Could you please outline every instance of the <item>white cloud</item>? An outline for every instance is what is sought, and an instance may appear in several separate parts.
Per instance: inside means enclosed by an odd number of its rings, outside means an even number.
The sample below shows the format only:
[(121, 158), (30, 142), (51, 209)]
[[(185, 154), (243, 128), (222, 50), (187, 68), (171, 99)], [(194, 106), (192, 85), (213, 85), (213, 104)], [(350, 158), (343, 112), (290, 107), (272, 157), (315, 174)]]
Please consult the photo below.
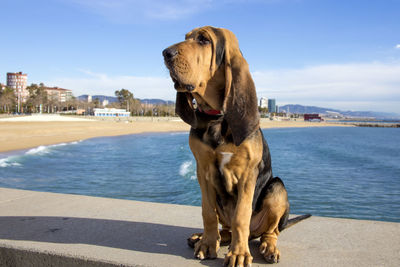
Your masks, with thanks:
[(44, 82), (47, 86), (56, 86), (73, 90), (73, 95), (78, 96), (83, 94), (98, 95), (104, 95), (113, 96), (115, 91), (123, 88), (131, 91), (136, 98), (157, 98), (167, 100), (175, 100), (175, 90), (172, 82), (169, 77), (158, 77), (120, 76), (112, 76), (100, 73), (96, 73), (86, 70), (80, 70), (86, 77), (81, 78), (67, 77), (54, 78), (53, 80)]
[[(393, 112), (400, 113), (400, 63), (360, 63), (358, 64), (333, 64), (314, 66), (297, 69), (288, 69), (257, 71), (252, 73), (259, 97), (275, 98), (278, 105), (293, 104), (313, 105), (344, 110), (364, 110)], [(131, 90), (137, 98), (159, 98), (167, 100), (175, 100), (175, 92), (172, 81), (167, 73), (164, 77), (112, 76), (107, 74), (97, 73), (86, 70), (79, 70), (86, 77), (80, 78), (60, 78), (45, 82), (46, 85), (55, 86), (72, 89), (75, 96), (83, 94), (102, 94), (112, 96), (116, 90), (123, 88)]]
[(315, 66), (299, 69), (271, 70), (254, 72), (253, 77), (255, 81), (259, 98), (263, 96), (277, 99), (278, 104), (286, 104), (290, 103), (295, 104), (315, 105), (327, 107), (343, 109), (387, 111), (400, 113), (400, 64), (370, 63), (363, 64), (336, 64)]
[(400, 49), (400, 44), (398, 44), (394, 47), (397, 49)]

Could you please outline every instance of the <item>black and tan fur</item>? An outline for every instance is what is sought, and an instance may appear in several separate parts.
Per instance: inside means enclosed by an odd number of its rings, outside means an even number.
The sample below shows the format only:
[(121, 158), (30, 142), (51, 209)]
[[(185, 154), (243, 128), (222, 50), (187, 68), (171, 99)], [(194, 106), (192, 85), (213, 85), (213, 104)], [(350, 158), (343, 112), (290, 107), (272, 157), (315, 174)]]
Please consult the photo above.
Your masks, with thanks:
[[(196, 257), (200, 259), (215, 258), (221, 242), (230, 242), (229, 251), (225, 258), (224, 264), (228, 266), (248, 266), (253, 262), (248, 243), (249, 239), (261, 237), (259, 250), (268, 263), (279, 262), (280, 253), (276, 246), (278, 234), (289, 225), (309, 216), (302, 216), (293, 221), (288, 220), (289, 206), (286, 190), (282, 181), (277, 177), (273, 178), (269, 149), (259, 126), (259, 118), (255, 86), (249, 71), (248, 65), (241, 52), (236, 37), (229, 30), (207, 26), (193, 30), (186, 35), (185, 41), (173, 45), (163, 51), (165, 62), (177, 90), (176, 105), (176, 113), (187, 123), (191, 125), (189, 144), (197, 163), (197, 175), (202, 195), (202, 210), (204, 233), (194, 234), (188, 239), (189, 245), (194, 247)], [(223, 226), (219, 231), (219, 224)]]

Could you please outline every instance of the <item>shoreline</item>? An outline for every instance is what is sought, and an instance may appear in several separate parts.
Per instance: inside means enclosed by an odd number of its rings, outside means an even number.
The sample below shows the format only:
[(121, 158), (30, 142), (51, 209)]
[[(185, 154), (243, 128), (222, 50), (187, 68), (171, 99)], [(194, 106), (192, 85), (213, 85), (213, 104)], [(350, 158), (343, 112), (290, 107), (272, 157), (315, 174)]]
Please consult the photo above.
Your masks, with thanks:
[[(49, 117), (44, 116), (40, 121), (19, 118), (15, 120), (4, 119), (0, 119), (0, 153), (29, 149), (42, 146), (79, 141), (97, 137), (106, 137), (146, 133), (181, 132), (189, 132), (190, 126), (177, 118), (155, 118), (131, 117), (130, 120), (84, 120), (80, 119), (75, 121), (73, 117), (63, 118), (63, 116)], [(294, 121), (273, 121), (262, 119), (260, 121), (260, 128), (264, 129), (275, 128), (314, 127), (350, 127), (353, 125), (349, 125), (334, 123)]]

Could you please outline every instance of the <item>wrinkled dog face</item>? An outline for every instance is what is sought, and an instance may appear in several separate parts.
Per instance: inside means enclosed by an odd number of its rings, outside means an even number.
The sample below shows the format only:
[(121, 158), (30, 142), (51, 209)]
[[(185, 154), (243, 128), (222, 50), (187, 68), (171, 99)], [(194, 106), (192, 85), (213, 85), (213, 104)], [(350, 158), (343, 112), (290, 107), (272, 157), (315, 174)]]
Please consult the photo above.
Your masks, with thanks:
[(212, 41), (212, 37), (207, 31), (201, 29), (196, 29), (186, 35), (185, 41), (173, 45), (164, 50), (163, 53), (165, 64), (170, 71), (170, 75), (174, 83), (175, 89), (179, 92), (188, 92), (193, 93), (203, 91), (207, 85), (207, 82), (212, 75), (212, 70), (213, 59), (212, 55), (213, 51)]

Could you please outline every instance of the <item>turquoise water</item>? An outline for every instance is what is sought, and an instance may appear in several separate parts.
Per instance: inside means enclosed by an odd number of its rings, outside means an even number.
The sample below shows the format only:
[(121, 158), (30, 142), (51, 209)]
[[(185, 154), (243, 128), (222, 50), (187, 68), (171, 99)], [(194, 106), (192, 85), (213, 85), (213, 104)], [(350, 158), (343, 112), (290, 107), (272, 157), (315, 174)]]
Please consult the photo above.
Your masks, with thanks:
[[(291, 205), (291, 212), (297, 214), (310, 213), (314, 215), (400, 222), (400, 129), (392, 128), (322, 127), (324, 128), (292, 128), (263, 130), (271, 150), (274, 175), (282, 178), (287, 188)], [(0, 155), (0, 187), (4, 187), (63, 193), (67, 193), (147, 201), (193, 205), (201, 205), (201, 196), (195, 173), (196, 164), (188, 146), (188, 133), (183, 133), (133, 135), (92, 139), (79, 142), (40, 147), (26, 151), (21, 151)]]

